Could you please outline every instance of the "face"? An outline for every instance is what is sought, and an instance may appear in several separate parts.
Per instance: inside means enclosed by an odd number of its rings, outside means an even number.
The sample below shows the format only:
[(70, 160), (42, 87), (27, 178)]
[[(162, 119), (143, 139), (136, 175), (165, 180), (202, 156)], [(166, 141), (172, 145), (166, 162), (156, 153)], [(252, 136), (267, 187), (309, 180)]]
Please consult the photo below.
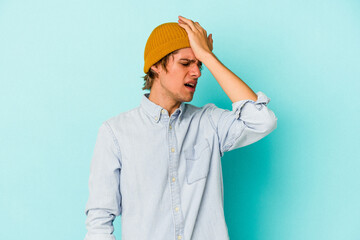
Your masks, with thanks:
[(159, 77), (154, 80), (153, 87), (156, 83), (156, 88), (158, 93), (167, 98), (176, 102), (188, 102), (192, 100), (196, 87), (198, 79), (201, 75), (200, 68), (202, 65), (202, 63), (196, 59), (194, 54), (191, 48), (184, 48), (179, 50), (177, 53), (170, 57), (167, 66), (167, 73), (160, 64), (158, 67), (151, 67), (158, 72)]

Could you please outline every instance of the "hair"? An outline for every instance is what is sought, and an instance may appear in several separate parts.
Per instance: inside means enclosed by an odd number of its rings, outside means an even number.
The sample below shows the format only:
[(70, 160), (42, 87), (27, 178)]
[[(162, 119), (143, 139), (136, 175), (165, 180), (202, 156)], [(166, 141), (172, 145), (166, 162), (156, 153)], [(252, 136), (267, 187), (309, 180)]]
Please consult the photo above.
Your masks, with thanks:
[[(143, 78), (145, 82), (144, 83), (144, 88), (143, 86), (142, 90), (148, 89), (150, 90), (152, 86), (153, 82), (158, 76), (158, 74), (150, 68), (149, 71), (147, 73)], [(167, 66), (169, 59), (170, 56), (174, 57), (173, 56), (173, 54), (175, 54), (180, 50), (178, 49), (168, 54), (161, 59), (152, 66), (157, 66), (160, 64), (167, 74)]]

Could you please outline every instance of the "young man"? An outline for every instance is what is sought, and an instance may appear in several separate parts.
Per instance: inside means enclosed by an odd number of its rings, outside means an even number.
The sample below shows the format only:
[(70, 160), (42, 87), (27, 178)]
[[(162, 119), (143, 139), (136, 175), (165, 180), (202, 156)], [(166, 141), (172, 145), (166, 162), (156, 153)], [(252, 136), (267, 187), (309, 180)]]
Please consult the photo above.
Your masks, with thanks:
[[(139, 107), (111, 118), (103, 123), (100, 127), (91, 165), (89, 184), (90, 193), (85, 212), (87, 216), (86, 223), (87, 229), (86, 240), (114, 240), (113, 229), (113, 219), (121, 214), (122, 240), (200, 240), (207, 239), (222, 240), (229, 239), (223, 208), (223, 189), (221, 163), (221, 158), (225, 152), (251, 144), (263, 138), (277, 127), (277, 118), (267, 106), (270, 100), (264, 93), (260, 92), (256, 94), (239, 78), (222, 64), (212, 52), (213, 46), (212, 34), (208, 35), (198, 22), (179, 16), (178, 23), (165, 23), (154, 29), (146, 42), (144, 72), (146, 72), (144, 89), (150, 89), (150, 94), (144, 94)], [(184, 103), (192, 100), (198, 79), (201, 75), (200, 68), (203, 63), (208, 68), (232, 102), (232, 111), (221, 109), (212, 104), (199, 107)]]

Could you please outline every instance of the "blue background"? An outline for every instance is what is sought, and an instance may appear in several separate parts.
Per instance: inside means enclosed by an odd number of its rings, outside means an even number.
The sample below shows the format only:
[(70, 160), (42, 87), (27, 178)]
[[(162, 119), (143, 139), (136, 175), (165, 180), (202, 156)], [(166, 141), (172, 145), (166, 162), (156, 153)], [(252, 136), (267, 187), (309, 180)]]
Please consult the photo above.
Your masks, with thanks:
[[(0, 239), (7, 240), (83, 239), (86, 233), (84, 210), (88, 195), (89, 168), (98, 129), (104, 120), (139, 105), (143, 92), (143, 53), (146, 41), (153, 28), (164, 22), (176, 22), (179, 15), (198, 21), (209, 33), (213, 33), (214, 53), (230, 69), (245, 81), (255, 92), (262, 91), (271, 99), (269, 106), (278, 118), (278, 128), (268, 136), (254, 144), (225, 154), (223, 159), (225, 214), (231, 239), (264, 240), (353, 240), (360, 239), (360, 146), (360, 110), (359, 106), (360, 72), (360, 2), (353, 0), (316, 0), (288, 1), (282, 0), (232, 1), (114, 1), (58, 0), (8, 1), (0, 0), (0, 208)], [(191, 103), (198, 106), (211, 102), (222, 108), (231, 109), (231, 102), (205, 66), (194, 99)], [(115, 234), (120, 240), (121, 222), (119, 216), (115, 222)]]

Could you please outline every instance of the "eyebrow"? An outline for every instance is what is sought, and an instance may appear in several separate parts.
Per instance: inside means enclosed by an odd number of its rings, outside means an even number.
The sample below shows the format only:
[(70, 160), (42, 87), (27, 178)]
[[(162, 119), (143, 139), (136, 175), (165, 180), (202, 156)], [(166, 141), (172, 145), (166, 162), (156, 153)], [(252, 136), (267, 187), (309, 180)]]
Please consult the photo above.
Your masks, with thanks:
[[(185, 58), (181, 58), (180, 60), (184, 60), (190, 62), (196, 62), (196, 60), (193, 60)], [(201, 61), (197, 61), (199, 62), (198, 65), (201, 66), (202, 66), (202, 62)]]

